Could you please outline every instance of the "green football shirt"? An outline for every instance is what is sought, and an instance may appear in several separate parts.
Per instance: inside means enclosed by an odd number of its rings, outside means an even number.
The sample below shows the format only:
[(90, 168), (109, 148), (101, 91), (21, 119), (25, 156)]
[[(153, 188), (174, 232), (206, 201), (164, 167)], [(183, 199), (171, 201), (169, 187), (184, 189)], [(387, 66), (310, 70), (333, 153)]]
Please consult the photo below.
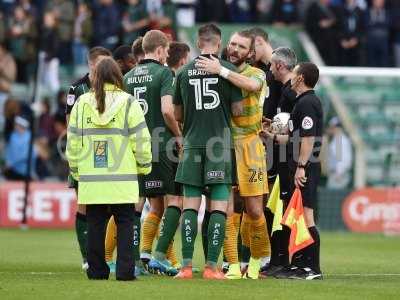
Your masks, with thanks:
[(139, 102), (143, 110), (148, 128), (152, 136), (152, 143), (153, 153), (161, 152), (168, 150), (172, 150), (174, 143), (170, 142), (174, 136), (165, 123), (161, 109), (161, 97), (168, 95), (173, 96), (174, 92), (173, 87), (173, 72), (167, 67), (162, 65), (157, 61), (150, 59), (146, 59), (139, 62), (139, 64), (124, 76), (124, 90), (134, 96)]
[[(183, 124), (184, 149), (213, 147), (232, 148), (231, 123), (231, 104), (242, 100), (243, 98), (241, 90), (233, 85), (227, 80), (217, 75), (198, 70), (195, 66), (195, 59), (182, 68), (178, 74), (176, 80), (174, 104), (183, 106), (184, 121)], [(236, 70), (234, 66), (228, 62), (220, 60), (222, 65), (232, 70)]]

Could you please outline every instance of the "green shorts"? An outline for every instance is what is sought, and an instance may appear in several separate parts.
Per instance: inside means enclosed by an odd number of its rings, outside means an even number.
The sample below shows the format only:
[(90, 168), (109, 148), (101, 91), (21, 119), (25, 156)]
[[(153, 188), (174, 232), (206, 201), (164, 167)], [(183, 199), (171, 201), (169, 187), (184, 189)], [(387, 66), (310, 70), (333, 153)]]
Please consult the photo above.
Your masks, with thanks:
[(139, 185), (139, 193), (140, 197), (154, 197), (168, 195), (177, 195), (181, 196), (183, 194), (182, 185), (179, 183), (175, 182), (175, 176), (178, 164), (177, 163), (178, 159), (175, 152), (161, 152), (153, 154), (152, 170), (150, 174), (146, 175), (141, 175), (138, 177)]
[(213, 150), (202, 148), (194, 148), (190, 149), (184, 149), (183, 154), (179, 162), (178, 169), (176, 175), (176, 181), (183, 184), (201, 187), (205, 187), (214, 184), (232, 184), (236, 172), (234, 165), (234, 157), (232, 149), (228, 149), (214, 148)]

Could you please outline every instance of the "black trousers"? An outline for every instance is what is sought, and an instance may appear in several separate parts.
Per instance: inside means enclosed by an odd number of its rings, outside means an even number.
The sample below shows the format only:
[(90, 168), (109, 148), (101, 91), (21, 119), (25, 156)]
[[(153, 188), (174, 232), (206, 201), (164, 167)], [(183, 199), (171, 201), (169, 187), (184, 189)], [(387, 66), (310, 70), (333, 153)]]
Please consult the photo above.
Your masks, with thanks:
[(117, 249), (116, 280), (135, 280), (134, 274), (133, 241), (134, 234), (133, 230), (134, 212), (134, 204), (115, 204), (111, 205), (95, 204), (86, 206), (86, 212), (88, 228), (88, 252), (87, 259), (89, 266), (87, 273), (88, 279), (108, 279), (110, 271), (105, 259), (105, 236), (107, 221), (112, 213), (117, 227)]

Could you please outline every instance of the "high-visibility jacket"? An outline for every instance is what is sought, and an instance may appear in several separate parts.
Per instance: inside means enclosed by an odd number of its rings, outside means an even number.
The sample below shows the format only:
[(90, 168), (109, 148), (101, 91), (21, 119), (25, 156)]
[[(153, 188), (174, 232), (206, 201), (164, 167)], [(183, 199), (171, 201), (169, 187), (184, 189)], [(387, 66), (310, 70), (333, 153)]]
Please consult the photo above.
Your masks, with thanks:
[(108, 204), (137, 203), (139, 197), (138, 174), (150, 174), (152, 157), (151, 150), (151, 139), (141, 107), (138, 101), (112, 84), (106, 84), (104, 88), (105, 92), (105, 113), (99, 114), (94, 92), (91, 91), (80, 96), (72, 109), (69, 122), (67, 137), (67, 149), (66, 153), (72, 175), (79, 182), (78, 189), (78, 204)]

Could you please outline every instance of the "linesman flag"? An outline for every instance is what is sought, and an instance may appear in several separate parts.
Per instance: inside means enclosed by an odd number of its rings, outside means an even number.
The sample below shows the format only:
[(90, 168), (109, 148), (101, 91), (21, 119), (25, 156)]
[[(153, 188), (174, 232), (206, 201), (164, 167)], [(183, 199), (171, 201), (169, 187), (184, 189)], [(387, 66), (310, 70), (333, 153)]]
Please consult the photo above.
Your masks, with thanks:
[(283, 217), (281, 224), (288, 226), (291, 230), (289, 244), (289, 254), (292, 255), (296, 252), (308, 246), (314, 242), (314, 241), (310, 234), (305, 221), (304, 214), (304, 210), (302, 202), (302, 198), (300, 190), (296, 188), (293, 194), (286, 211)]
[(274, 215), (272, 229), (271, 235), (276, 231), (282, 230), (282, 226), (281, 224), (283, 213), (283, 203), (280, 197), (280, 182), (279, 175), (277, 175), (269, 198), (267, 205), (267, 206)]

